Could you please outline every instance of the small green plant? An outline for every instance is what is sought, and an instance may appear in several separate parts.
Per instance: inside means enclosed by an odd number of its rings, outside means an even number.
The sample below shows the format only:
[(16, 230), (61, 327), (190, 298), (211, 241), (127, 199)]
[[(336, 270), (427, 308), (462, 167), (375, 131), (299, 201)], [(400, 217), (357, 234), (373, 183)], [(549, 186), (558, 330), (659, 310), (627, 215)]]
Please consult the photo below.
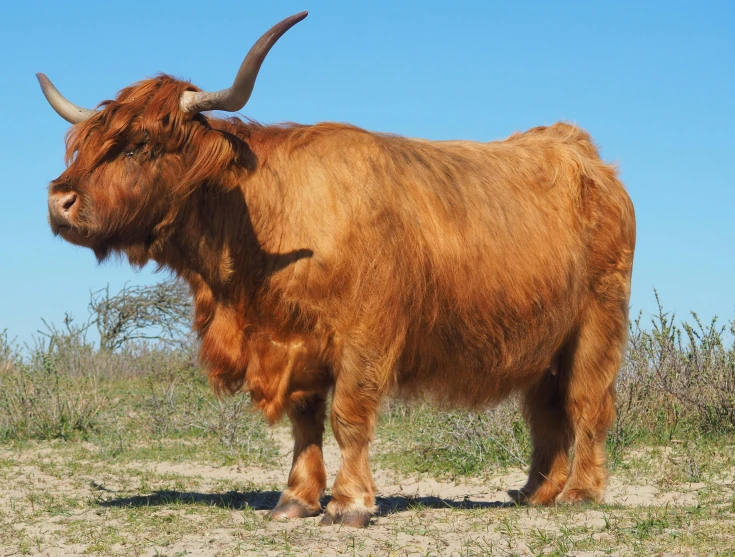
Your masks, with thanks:
[(91, 353), (91, 347), (85, 344), (83, 336), (68, 320), (66, 332), (55, 331), (47, 340), (39, 341), (33, 349), (29, 359), (24, 361), (16, 347), (9, 343), (5, 332), (0, 338), (0, 439), (38, 439), (69, 438), (76, 435), (89, 433), (96, 428), (98, 415), (107, 403), (107, 396), (94, 369), (77, 369), (78, 373), (70, 375), (69, 370), (77, 367), (79, 360), (83, 360)]
[(698, 432), (705, 435), (729, 435), (735, 432), (735, 320), (725, 325), (718, 325), (716, 317), (706, 326), (693, 311), (694, 326), (685, 321), (679, 327), (675, 322), (675, 316), (665, 312), (657, 294), (658, 312), (652, 319), (650, 329), (641, 328), (641, 315), (631, 324), (627, 357), (618, 379), (618, 418), (612, 434), (613, 448), (617, 444), (625, 446), (640, 438), (668, 442), (676, 437)]

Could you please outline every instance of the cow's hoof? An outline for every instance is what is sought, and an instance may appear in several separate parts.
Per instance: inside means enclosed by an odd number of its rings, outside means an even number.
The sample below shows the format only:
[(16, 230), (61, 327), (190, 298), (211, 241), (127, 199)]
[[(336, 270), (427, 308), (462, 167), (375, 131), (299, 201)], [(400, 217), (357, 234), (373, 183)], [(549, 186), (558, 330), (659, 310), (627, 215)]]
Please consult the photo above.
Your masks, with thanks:
[(547, 506), (553, 505), (559, 492), (558, 488), (552, 490), (540, 488), (532, 493), (528, 493), (522, 489), (518, 490), (510, 490), (507, 492), (509, 496), (515, 504), (520, 505)]
[(511, 498), (512, 502), (518, 505), (525, 505), (529, 504), (529, 498), (527, 493), (520, 489), (507, 490), (507, 495)]
[(582, 489), (572, 488), (570, 489), (566, 489), (559, 494), (556, 499), (556, 502), (560, 504), (594, 503), (601, 503), (602, 497), (599, 492), (587, 489)]
[(303, 518), (317, 516), (321, 511), (321, 509), (311, 509), (299, 502), (294, 500), (290, 500), (281, 504), (280, 504), (269, 513), (269, 518), (273, 520), (285, 520)]
[(363, 528), (368, 526), (372, 515), (368, 512), (350, 511), (338, 516), (334, 516), (328, 512), (324, 514), (320, 522), (320, 526), (329, 526), (334, 524), (358, 528)]

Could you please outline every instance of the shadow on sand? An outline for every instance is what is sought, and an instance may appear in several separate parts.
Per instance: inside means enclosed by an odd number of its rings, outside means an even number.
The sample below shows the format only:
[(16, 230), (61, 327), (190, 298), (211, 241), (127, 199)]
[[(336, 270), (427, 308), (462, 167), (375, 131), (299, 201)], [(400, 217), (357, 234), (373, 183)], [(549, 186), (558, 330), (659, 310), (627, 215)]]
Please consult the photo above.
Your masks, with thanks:
[[(159, 490), (147, 495), (138, 495), (127, 497), (117, 497), (115, 493), (96, 483), (91, 486), (99, 491), (109, 493), (111, 497), (102, 496), (97, 504), (104, 507), (151, 507), (176, 504), (189, 505), (203, 505), (238, 510), (249, 508), (257, 511), (270, 510), (275, 506), (280, 495), (279, 491), (257, 491), (245, 492), (231, 491), (223, 493), (205, 493), (170, 490)], [(376, 501), (378, 508), (378, 517), (408, 510), (425, 508), (438, 509), (479, 509), (516, 507), (516, 503), (504, 501), (474, 501), (467, 499), (460, 501), (431, 496), (423, 497), (397, 496), (378, 497)], [(323, 508), (328, 502), (330, 497), (324, 497), (321, 501)]]

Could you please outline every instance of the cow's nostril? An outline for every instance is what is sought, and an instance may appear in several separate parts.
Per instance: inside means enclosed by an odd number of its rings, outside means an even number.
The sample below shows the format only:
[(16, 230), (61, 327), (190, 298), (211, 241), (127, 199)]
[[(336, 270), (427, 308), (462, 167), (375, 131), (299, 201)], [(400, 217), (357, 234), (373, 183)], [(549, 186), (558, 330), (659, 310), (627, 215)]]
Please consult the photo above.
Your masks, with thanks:
[(75, 193), (71, 193), (65, 197), (61, 200), (62, 202), (62, 206), (64, 211), (68, 211), (74, 204), (77, 200), (77, 194)]

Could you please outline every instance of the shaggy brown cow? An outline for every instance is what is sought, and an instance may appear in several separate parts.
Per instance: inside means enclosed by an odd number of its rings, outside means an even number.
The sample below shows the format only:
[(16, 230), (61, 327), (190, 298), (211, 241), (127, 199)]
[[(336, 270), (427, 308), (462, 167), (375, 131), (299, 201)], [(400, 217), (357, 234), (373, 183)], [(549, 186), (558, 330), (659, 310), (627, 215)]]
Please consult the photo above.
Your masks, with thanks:
[(73, 124), (67, 139), (67, 170), (49, 186), (49, 218), (53, 231), (72, 243), (92, 248), (101, 261), (113, 252), (123, 254), (137, 267), (151, 260), (185, 278), (195, 299), (195, 329), (201, 337), (201, 357), (215, 389), (232, 393), (245, 389), (272, 423), (285, 412), (292, 421), (295, 446), (288, 486), (271, 516), (289, 518), (318, 515), (326, 477), (321, 451), (326, 397), (332, 392), (331, 423), (343, 458), (322, 522), (366, 526), (375, 509), (375, 490), (369, 467), (368, 448), (381, 402), (388, 395), (427, 396), (448, 407), (481, 408), (519, 392), (534, 443), (528, 483), (514, 495), (518, 500), (537, 504), (601, 499), (605, 481), (605, 437), (614, 415), (614, 384), (626, 341), (628, 303), (635, 236), (634, 209), (614, 169), (602, 162), (588, 134), (567, 123), (535, 128), (498, 142), (426, 141), (370, 132), (343, 124), (264, 126), (236, 118), (217, 119), (203, 110), (239, 110), (248, 98), (269, 47), (306, 13), (284, 20), (263, 36), (249, 52), (232, 87), (215, 93), (203, 93), (189, 83), (164, 75), (130, 86), (92, 112), (67, 102), (43, 75), (38, 76), (51, 105)]

